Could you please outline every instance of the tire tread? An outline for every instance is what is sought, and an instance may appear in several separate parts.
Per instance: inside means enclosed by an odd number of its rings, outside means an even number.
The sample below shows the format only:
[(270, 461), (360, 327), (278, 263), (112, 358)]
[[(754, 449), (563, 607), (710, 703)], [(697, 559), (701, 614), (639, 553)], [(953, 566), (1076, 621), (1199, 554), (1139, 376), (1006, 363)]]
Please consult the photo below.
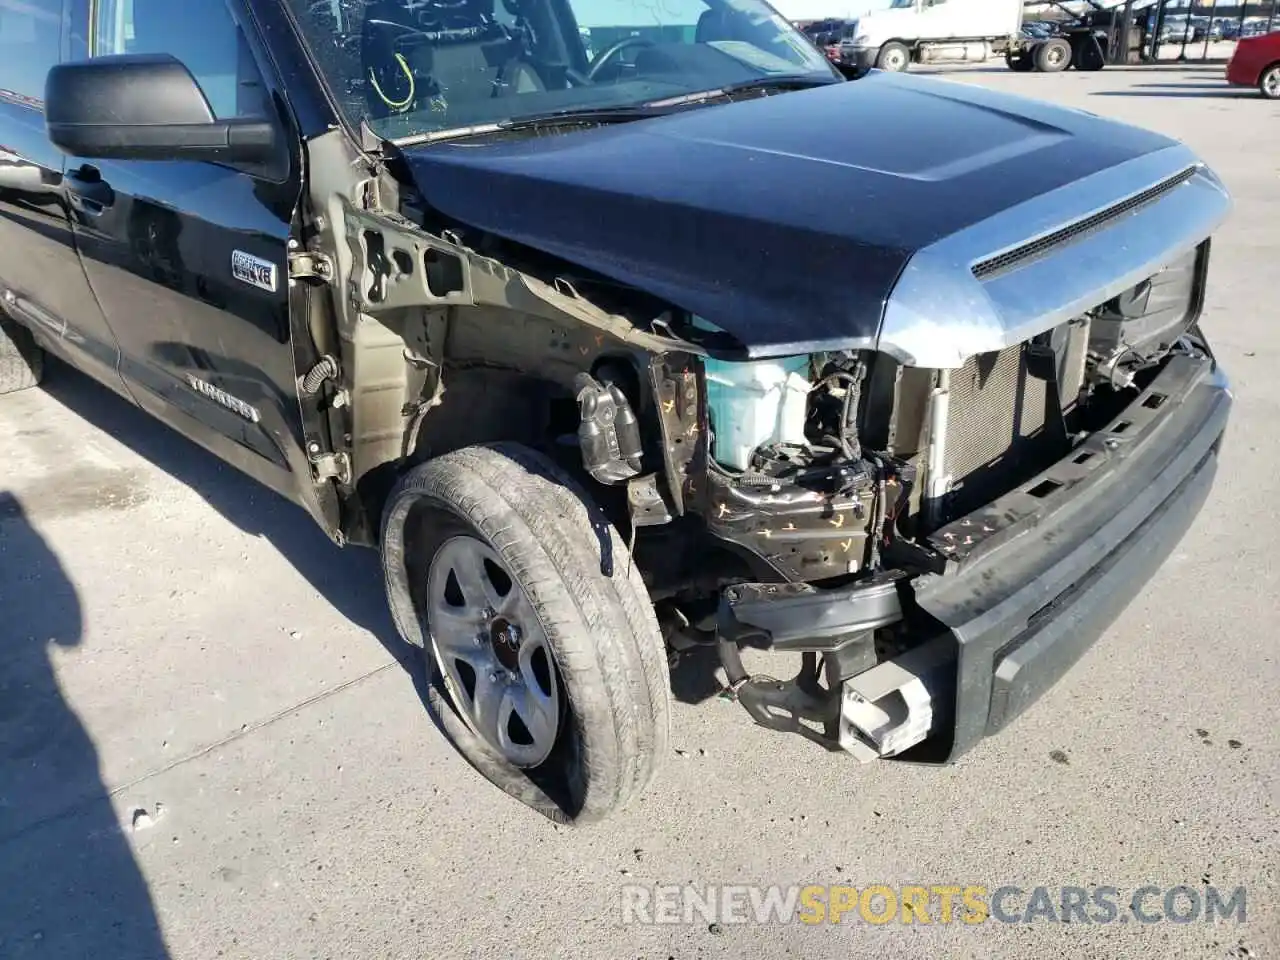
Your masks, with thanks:
[[(647, 592), (619, 534), (580, 486), (548, 458), (517, 444), (499, 443), (460, 449), (409, 471), (389, 500), (384, 522), (384, 563), (389, 601), (400, 633), (419, 647), (426, 641), (404, 581), (404, 521), (413, 502), (423, 498), (450, 511), (489, 540), (529, 596), (557, 650), (557, 660), (577, 718), (594, 717), (596, 728), (581, 735), (586, 788), (581, 809), (567, 814), (515, 770), (464, 725), (438, 687), (428, 701), (446, 733), (472, 765), (505, 790), (561, 823), (596, 821), (631, 802), (651, 780), (669, 744), (670, 696), (664, 646)], [(601, 571), (605, 549), (613, 566)]]

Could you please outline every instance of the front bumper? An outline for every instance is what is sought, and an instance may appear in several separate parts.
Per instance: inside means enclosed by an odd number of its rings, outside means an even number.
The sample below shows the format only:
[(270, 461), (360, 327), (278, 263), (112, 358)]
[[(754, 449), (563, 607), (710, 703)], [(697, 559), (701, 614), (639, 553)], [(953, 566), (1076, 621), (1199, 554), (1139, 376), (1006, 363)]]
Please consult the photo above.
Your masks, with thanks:
[[(1209, 493), (1232, 401), (1227, 381), (1210, 356), (1177, 355), (1113, 423), (1092, 435), (1056, 466), (985, 507), (933, 533), (930, 545), (947, 558), (944, 572), (920, 576), (901, 589), (904, 609), (916, 605), (942, 634), (926, 644), (933, 650), (946, 649), (942, 670), (931, 664), (935, 699), (928, 744), (922, 745), (920, 760), (952, 760), (1003, 728), (1046, 691), (1081, 657), (1147, 582), (1186, 532)], [(758, 598), (736, 611), (732, 599), (722, 604), (721, 622), (740, 634), (756, 631), (784, 636), (789, 649), (850, 649), (850, 640), (868, 627), (867, 599), (833, 591), (828, 603), (818, 603), (812, 587), (798, 596), (781, 587), (767, 618)], [(880, 587), (876, 610), (887, 610)], [(856, 612), (841, 618), (840, 606)]]
[(875, 67), (879, 52), (879, 47), (856, 47), (852, 48), (842, 48), (840, 54), (841, 62), (855, 67), (861, 72), (868, 71)]
[(1232, 401), (1225, 377), (1209, 357), (1175, 356), (1149, 387), (1108, 428), (1094, 434), (1069, 457), (1039, 477), (980, 511), (934, 533), (933, 542), (955, 557), (954, 572), (916, 580), (914, 593), (919, 606), (947, 627), (957, 646), (955, 721), (950, 757), (960, 756), (984, 736), (999, 732), (1056, 682), (1101, 635), (1175, 548), (1209, 494)]
[(1235, 86), (1254, 86), (1257, 80), (1249, 76), (1249, 72), (1244, 69), (1243, 62), (1238, 58), (1233, 56), (1228, 62), (1224, 71), (1224, 77), (1228, 84)]

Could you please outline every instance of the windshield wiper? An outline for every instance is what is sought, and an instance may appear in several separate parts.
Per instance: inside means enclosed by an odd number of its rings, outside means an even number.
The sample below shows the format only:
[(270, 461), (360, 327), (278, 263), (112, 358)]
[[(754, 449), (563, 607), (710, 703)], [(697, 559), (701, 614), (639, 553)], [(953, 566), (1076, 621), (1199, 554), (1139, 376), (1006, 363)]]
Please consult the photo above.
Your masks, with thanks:
[(625, 122), (664, 115), (668, 110), (651, 104), (610, 107), (590, 107), (552, 111), (547, 113), (516, 117), (498, 122), (494, 126), (503, 131), (527, 129), (535, 127), (549, 127), (587, 123), (597, 123), (604, 124)]
[(682, 106), (698, 104), (716, 98), (750, 90), (789, 89), (796, 90), (842, 82), (839, 78), (822, 78), (800, 75), (758, 77), (709, 90), (695, 92), (643, 103), (608, 107), (588, 107), (559, 110), (462, 127), (426, 132), (395, 139), (394, 143), (401, 147), (499, 132), (589, 124), (620, 123), (667, 115)]
[(644, 104), (604, 108), (592, 107), (562, 110), (439, 130), (429, 131), (397, 138), (392, 142), (399, 147), (405, 147), (508, 131), (596, 123), (600, 124), (617, 123), (664, 115), (667, 110)]
[(776, 90), (800, 90), (844, 82), (840, 77), (817, 77), (802, 75), (781, 75), (760, 77), (727, 85), (717, 88), (649, 102), (643, 106), (651, 108), (664, 108), (697, 102), (742, 92)]

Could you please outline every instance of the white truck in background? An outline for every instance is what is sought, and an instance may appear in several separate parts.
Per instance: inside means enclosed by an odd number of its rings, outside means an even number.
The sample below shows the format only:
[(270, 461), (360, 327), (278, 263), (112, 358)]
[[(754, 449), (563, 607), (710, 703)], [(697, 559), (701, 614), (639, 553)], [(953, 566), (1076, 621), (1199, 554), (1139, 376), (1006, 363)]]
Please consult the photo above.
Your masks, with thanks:
[[(911, 64), (979, 62), (1002, 56), (1012, 70), (1056, 72), (1074, 65), (1079, 69), (1096, 70), (1105, 64), (1105, 36), (1100, 40), (1093, 26), (1066, 25), (1061, 33), (1043, 36), (1023, 32), (1024, 0), (892, 0), (890, 7), (862, 15), (848, 27), (838, 53), (842, 62), (864, 69), (906, 71)], [(1105, 10), (1101, 3), (1089, 3), (1094, 10)], [(1040, 8), (1057, 4), (1035, 4)]]

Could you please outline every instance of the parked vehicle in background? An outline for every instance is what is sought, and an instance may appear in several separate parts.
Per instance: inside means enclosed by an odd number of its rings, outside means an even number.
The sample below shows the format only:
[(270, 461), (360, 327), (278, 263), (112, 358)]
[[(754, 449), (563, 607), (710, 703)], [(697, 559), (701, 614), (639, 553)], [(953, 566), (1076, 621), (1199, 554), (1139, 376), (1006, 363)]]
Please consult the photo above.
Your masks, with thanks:
[(834, 18), (830, 18), (803, 24), (799, 29), (833, 62), (839, 61), (839, 53), (841, 40), (847, 35), (851, 24), (849, 20)]
[(855, 21), (855, 31), (841, 43), (841, 59), (864, 69), (876, 68), (892, 71), (905, 71), (913, 63), (970, 62), (987, 60), (1022, 42), (1023, 0), (894, 0), (889, 8), (869, 13)]
[(1214, 43), (1223, 39), (1224, 20), (1200, 16), (1191, 18), (1190, 22), (1194, 30), (1194, 39), (1199, 42), (1207, 39)]
[(1242, 25), (1237, 22), (1233, 25), (1235, 37), (1242, 38), (1264, 36), (1271, 32), (1280, 31), (1280, 20), (1272, 20), (1266, 17), (1248, 19)]
[(1180, 18), (1167, 18), (1161, 27), (1160, 40), (1161, 44), (1177, 44), (1194, 42), (1197, 38), (1197, 32), (1193, 23)]
[(1267, 34), (1240, 39), (1226, 69), (1226, 79), (1232, 85), (1257, 87), (1264, 98), (1273, 100), (1280, 99), (1280, 31)]
[[(913, 64), (980, 62), (1002, 56), (1013, 71), (1057, 72), (1073, 67), (1084, 70), (1101, 69), (1106, 63), (1107, 31), (1101, 24), (1113, 15), (1109, 5), (1091, 0), (1091, 12), (1079, 17), (1067, 6), (1062, 6), (1074, 19), (1062, 21), (1024, 20), (1025, 0), (895, 0), (889, 8), (868, 13), (854, 21), (854, 27), (840, 45), (840, 61), (862, 70), (874, 68), (890, 71), (905, 71)], [(1113, 7), (1120, 0), (1109, 0)], [(1041, 9), (1047, 3), (1035, 3)]]

